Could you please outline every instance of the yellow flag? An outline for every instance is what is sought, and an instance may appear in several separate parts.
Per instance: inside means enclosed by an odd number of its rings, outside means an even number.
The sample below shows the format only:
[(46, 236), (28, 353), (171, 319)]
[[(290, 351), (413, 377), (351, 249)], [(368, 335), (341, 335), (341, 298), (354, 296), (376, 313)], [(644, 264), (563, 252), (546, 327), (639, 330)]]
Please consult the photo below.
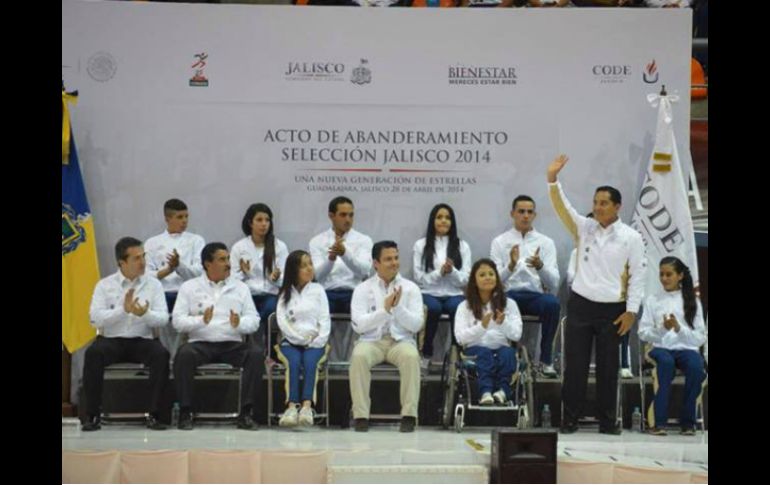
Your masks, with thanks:
[[(99, 273), (93, 222), (82, 181), (74, 139), (70, 132), (67, 159), (62, 161), (62, 341), (69, 353), (73, 353), (94, 338), (96, 333), (89, 320), (89, 307), (94, 288), (99, 279)], [(67, 102), (64, 96), (70, 96), (63, 92), (63, 105)]]

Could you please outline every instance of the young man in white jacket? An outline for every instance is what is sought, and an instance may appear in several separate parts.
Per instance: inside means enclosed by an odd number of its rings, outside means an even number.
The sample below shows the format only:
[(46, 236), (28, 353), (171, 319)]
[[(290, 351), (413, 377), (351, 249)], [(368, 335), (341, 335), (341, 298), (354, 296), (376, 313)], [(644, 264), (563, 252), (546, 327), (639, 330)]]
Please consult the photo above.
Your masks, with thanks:
[(399, 254), (397, 244), (392, 241), (381, 241), (373, 245), (372, 256), (377, 274), (358, 285), (354, 291), (351, 304), (352, 327), (361, 336), (353, 349), (350, 366), (350, 385), (356, 431), (367, 431), (371, 402), (370, 397), (371, 367), (384, 361), (394, 364), (399, 369), (400, 380), (401, 420), (400, 432), (412, 432), (416, 424), (420, 386), (420, 357), (416, 344), (415, 336), (421, 329), (424, 321), (422, 296), (418, 286), (400, 275)]

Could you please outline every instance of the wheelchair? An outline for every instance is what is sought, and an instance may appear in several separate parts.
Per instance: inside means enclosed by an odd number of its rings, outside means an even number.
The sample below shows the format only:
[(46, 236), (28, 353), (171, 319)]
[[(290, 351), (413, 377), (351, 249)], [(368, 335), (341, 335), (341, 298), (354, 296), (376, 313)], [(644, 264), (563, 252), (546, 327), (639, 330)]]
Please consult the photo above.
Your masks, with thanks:
[(453, 421), (455, 431), (460, 434), (465, 426), (466, 415), (475, 412), (512, 412), (516, 414), (516, 428), (521, 429), (527, 429), (533, 427), (534, 409), (533, 380), (532, 367), (526, 347), (522, 344), (511, 343), (516, 350), (516, 369), (512, 377), (511, 383), (512, 397), (504, 404), (482, 405), (477, 404), (479, 399), (476, 382), (477, 378), (475, 356), (466, 355), (459, 346), (453, 345), (445, 359), (442, 369), (442, 385), (445, 390), (442, 425), (444, 429), (449, 429)]

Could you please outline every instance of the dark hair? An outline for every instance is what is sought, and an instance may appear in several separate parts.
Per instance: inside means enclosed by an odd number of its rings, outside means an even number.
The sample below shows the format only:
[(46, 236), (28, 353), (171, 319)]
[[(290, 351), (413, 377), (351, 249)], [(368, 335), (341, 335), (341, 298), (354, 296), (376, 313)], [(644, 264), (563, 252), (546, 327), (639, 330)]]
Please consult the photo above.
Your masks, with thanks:
[(452, 222), (448, 235), (449, 241), (447, 249), (447, 257), (453, 261), (455, 267), (459, 269), (462, 268), (462, 257), (459, 249), (460, 245), (460, 241), (457, 235), (457, 225), (455, 215), (453, 209), (447, 204), (441, 203), (434, 206), (430, 213), (427, 227), (425, 244), (422, 261), (423, 267), (426, 273), (434, 269), (435, 243), (436, 236), (435, 223), (435, 219), (440, 209), (446, 209), (449, 213)]
[(267, 277), (268, 273), (272, 273), (275, 260), (275, 244), (274, 229), (273, 214), (269, 206), (263, 203), (256, 203), (250, 205), (245, 214), (242, 220), (242, 231), (247, 236), (252, 235), (251, 224), (253, 219), (257, 213), (264, 213), (268, 215), (270, 219), (270, 224), (264, 239), (263, 266), (263, 276)]
[(373, 245), (372, 252), (372, 256), (373, 260), (377, 260), (379, 263), (379, 258), (383, 249), (389, 248), (393, 248), (398, 249), (396, 242), (389, 240), (385, 240), (377, 242)]
[(219, 250), (223, 250), (227, 251), (227, 247), (224, 243), (218, 242), (212, 242), (205, 245), (201, 252), (201, 263), (210, 262), (214, 261), (214, 254)]
[(295, 250), (290, 253), (286, 261), (284, 271), (284, 279), (278, 294), (278, 300), (283, 296), (284, 304), (288, 304), (291, 298), (291, 289), (297, 285), (299, 280), (299, 273), (301, 265), (302, 257), (306, 255), (310, 257), (309, 253), (303, 250)]
[(506, 307), (507, 302), (505, 292), (500, 279), (496, 265), (491, 259), (483, 258), (475, 262), (472, 267), (469, 280), (466, 289), (466, 300), (475, 318), (479, 320), (483, 318), (482, 312), (483, 306), (476, 281), (476, 273), (482, 265), (490, 266), (494, 271), (496, 278), (496, 286), (492, 293), (491, 302), (494, 311), (503, 311)]
[(127, 259), (127, 250), (132, 247), (141, 246), (143, 242), (133, 237), (124, 237), (117, 241), (115, 248), (115, 255), (117, 262)]
[(515, 210), (517, 202), (524, 202), (522, 201), (532, 202), (534, 207), (536, 205), (534, 199), (527, 195), (519, 195), (513, 200), (512, 205), (512, 210)]
[(689, 267), (687, 266), (677, 257), (670, 256), (662, 258), (659, 265), (672, 265), (677, 274), (684, 274), (683, 278), (681, 282), (682, 298), (683, 296), (685, 319), (687, 324), (692, 328), (694, 328), (693, 322), (697, 311), (696, 296), (693, 281)]
[(601, 186), (596, 189), (595, 193), (599, 192), (604, 191), (609, 193), (610, 199), (614, 204), (621, 204), (622, 198), (621, 194), (616, 188), (609, 186)]
[(180, 199), (173, 198), (168, 200), (164, 204), (164, 216), (169, 214), (172, 211), (179, 211), (188, 210), (187, 205)]
[(343, 204), (348, 204), (353, 205), (353, 201), (344, 196), (338, 196), (331, 200), (328, 207), (328, 212), (336, 214), (338, 205)]

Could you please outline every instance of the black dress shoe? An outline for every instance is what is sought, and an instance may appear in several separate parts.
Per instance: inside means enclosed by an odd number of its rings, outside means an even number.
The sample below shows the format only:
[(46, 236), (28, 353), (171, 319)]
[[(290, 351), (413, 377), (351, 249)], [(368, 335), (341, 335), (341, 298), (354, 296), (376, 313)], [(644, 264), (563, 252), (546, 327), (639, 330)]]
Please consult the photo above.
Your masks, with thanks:
[(369, 423), (368, 419), (364, 418), (358, 418), (354, 420), (354, 428), (356, 432), (367, 432), (369, 428)]
[(178, 429), (183, 430), (193, 430), (193, 421), (192, 414), (188, 412), (184, 412), (180, 414), (178, 425)]
[(604, 428), (600, 427), (599, 432), (600, 434), (615, 435), (621, 435), (622, 431), (621, 427), (616, 425), (617, 426), (606, 428)]
[(163, 423), (158, 420), (157, 417), (151, 414), (147, 417), (146, 424), (146, 428), (153, 430), (166, 430), (167, 426)]
[(579, 428), (577, 424), (573, 423), (563, 423), (561, 427), (559, 432), (562, 434), (572, 434), (578, 431)]
[(255, 430), (258, 428), (257, 423), (255, 423), (251, 415), (252, 414), (242, 414), (238, 417), (237, 424), (237, 428), (247, 430)]
[(82, 423), (81, 430), (87, 432), (91, 431), (95, 431), (101, 429), (100, 419), (97, 415), (88, 417), (86, 422)]
[(402, 432), (413, 432), (415, 428), (416, 422), (416, 418), (411, 416), (403, 416), (401, 420), (399, 431)]

